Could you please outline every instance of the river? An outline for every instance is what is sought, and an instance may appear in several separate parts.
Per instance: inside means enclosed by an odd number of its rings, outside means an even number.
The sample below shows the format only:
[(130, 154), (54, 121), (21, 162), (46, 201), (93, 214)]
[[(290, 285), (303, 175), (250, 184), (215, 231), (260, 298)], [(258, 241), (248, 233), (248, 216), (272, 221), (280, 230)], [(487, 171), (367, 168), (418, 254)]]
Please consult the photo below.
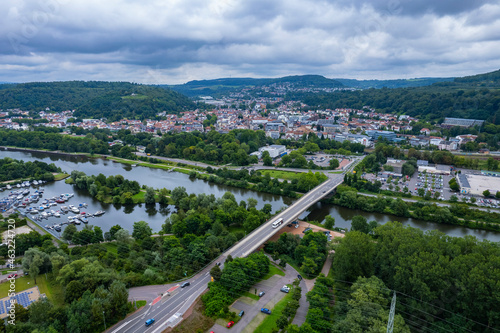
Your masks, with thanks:
[[(2, 151), (0, 153), (0, 158), (9, 157), (25, 161), (39, 160), (48, 163), (53, 163), (67, 173), (76, 170), (84, 172), (88, 175), (96, 175), (101, 173), (107, 176), (121, 174), (127, 179), (137, 181), (142, 185), (172, 189), (178, 186), (184, 186), (188, 193), (200, 193), (213, 194), (217, 197), (221, 197), (225, 192), (232, 192), (238, 202), (253, 197), (258, 201), (257, 208), (262, 208), (264, 204), (270, 203), (275, 211), (292, 203), (292, 199), (264, 193), (209, 183), (198, 179), (189, 179), (188, 175), (157, 169), (142, 167), (135, 167), (105, 159), (58, 155), (39, 152)], [(76, 195), (68, 204), (76, 205), (84, 202), (88, 204), (86, 211), (92, 213), (98, 210), (106, 211), (105, 215), (98, 218), (90, 219), (89, 224), (99, 225), (103, 231), (108, 231), (111, 226), (118, 224), (132, 232), (133, 222), (144, 220), (148, 222), (154, 232), (159, 231), (166, 217), (176, 209), (172, 206), (162, 209), (157, 205), (153, 208), (146, 208), (144, 204), (131, 207), (101, 203), (94, 199), (84, 191), (78, 191), (75, 187), (66, 184), (62, 181), (44, 184), (46, 198), (64, 193), (72, 192)], [(487, 239), (491, 241), (500, 241), (500, 233), (466, 228), (459, 226), (441, 224), (376, 213), (370, 213), (327, 204), (316, 203), (300, 216), (300, 219), (323, 221), (326, 215), (330, 215), (335, 218), (337, 227), (350, 228), (350, 221), (354, 216), (359, 215), (366, 217), (368, 221), (375, 220), (381, 224), (391, 221), (399, 221), (404, 224), (424, 230), (439, 230), (451, 236), (458, 236), (472, 235), (480, 239)], [(66, 216), (59, 218), (50, 217), (48, 221), (42, 220), (44, 224), (65, 221)]]

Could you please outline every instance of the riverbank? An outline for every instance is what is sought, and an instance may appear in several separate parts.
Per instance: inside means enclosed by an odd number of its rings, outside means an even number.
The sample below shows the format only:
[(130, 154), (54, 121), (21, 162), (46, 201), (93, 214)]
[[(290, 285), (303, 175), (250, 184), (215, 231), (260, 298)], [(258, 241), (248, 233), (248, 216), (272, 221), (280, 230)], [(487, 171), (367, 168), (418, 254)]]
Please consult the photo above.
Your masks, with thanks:
[(395, 199), (388, 197), (369, 195), (365, 193), (359, 193), (352, 189), (337, 194), (329, 200), (329, 203), (352, 209), (356, 209), (370, 213), (381, 213), (400, 217), (416, 219), (441, 224), (457, 225), (471, 229), (477, 229), (500, 232), (500, 213), (471, 209), (465, 205), (455, 204), (440, 204), (423, 201), (413, 201), (413, 199), (407, 199), (399, 198)]
[(0, 146), (0, 149), (5, 150), (15, 151), (30, 152), (39, 152), (56, 155), (67, 156), (77, 156), (83, 157), (81, 156), (88, 157), (96, 157), (97, 155), (92, 156), (91, 154), (83, 153), (71, 153), (59, 151), (55, 151), (38, 149), (21, 148), (12, 146)]

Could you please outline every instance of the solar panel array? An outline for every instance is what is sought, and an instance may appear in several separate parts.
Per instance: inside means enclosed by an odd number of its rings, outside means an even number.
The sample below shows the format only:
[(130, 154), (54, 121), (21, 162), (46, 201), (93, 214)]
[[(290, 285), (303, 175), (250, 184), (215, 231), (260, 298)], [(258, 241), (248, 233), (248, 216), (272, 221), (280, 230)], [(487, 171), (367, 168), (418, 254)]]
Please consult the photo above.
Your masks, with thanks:
[(10, 299), (15, 299), (17, 303), (21, 305), (26, 308), (32, 303), (36, 301), (32, 299), (30, 299), (29, 295), (33, 293), (33, 291), (28, 291), (26, 292), (21, 292), (17, 294), (13, 297), (9, 299), (3, 300), (5, 301), (0, 302), (0, 315), (4, 314), (8, 312), (8, 308), (10, 305)]

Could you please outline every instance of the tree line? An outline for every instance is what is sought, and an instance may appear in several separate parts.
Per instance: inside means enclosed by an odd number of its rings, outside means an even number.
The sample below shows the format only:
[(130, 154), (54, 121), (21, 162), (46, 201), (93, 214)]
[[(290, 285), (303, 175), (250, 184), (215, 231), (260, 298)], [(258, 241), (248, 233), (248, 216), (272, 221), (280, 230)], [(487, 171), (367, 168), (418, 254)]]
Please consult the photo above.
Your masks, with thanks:
[(38, 179), (47, 180), (54, 180), (54, 175), (51, 173), (62, 172), (60, 168), (56, 167), (53, 163), (49, 164), (39, 161), (30, 161), (26, 162), (6, 157), (7, 158), (0, 159), (0, 168), (2, 171), (0, 174), (0, 181), (5, 181), (19, 179), (33, 179), (40, 180)]

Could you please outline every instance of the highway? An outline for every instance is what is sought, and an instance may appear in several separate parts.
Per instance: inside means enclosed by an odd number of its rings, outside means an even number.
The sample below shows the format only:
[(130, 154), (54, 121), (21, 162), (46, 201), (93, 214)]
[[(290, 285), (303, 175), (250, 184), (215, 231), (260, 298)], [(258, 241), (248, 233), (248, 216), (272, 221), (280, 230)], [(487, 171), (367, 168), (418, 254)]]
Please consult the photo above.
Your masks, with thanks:
[[(166, 291), (179, 285), (177, 284), (146, 286), (129, 289), (129, 300), (147, 300), (148, 304), (141, 310), (110, 328), (105, 332), (120, 333), (128, 333), (145, 332), (156, 333), (174, 325), (181, 320), (181, 316), (206, 289), (210, 278), (209, 271), (214, 264), (210, 264), (188, 281), (192, 284), (184, 288), (177, 287), (168, 297)], [(277, 232), (295, 219), (304, 211), (316, 202), (329, 195), (337, 186), (343, 182), (344, 173), (350, 171), (363, 158), (361, 157), (352, 161), (342, 174), (329, 174), (330, 178), (310, 191), (286, 209), (250, 233), (214, 261), (223, 263), (227, 256), (238, 257), (244, 257), (250, 254)], [(281, 217), (285, 222), (277, 228), (272, 228), (272, 223)], [(154, 318), (156, 322), (149, 327), (145, 327), (145, 321), (150, 318)]]

